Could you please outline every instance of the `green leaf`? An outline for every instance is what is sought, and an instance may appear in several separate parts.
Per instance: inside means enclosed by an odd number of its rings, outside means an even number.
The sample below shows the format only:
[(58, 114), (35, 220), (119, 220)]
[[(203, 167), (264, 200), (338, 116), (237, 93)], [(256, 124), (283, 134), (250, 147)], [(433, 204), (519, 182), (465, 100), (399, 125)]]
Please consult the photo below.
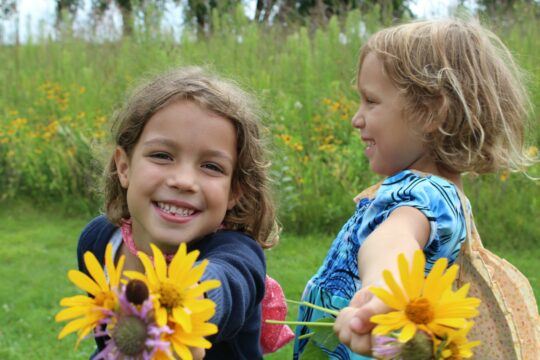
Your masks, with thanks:
[(310, 340), (307, 344), (300, 358), (300, 359), (305, 360), (328, 360), (328, 356), (321, 348), (317, 346)]
[[(311, 340), (317, 343), (330, 350), (334, 350), (340, 343), (332, 328), (328, 327), (317, 327), (317, 328)], [(336, 319), (330, 318), (317, 319), (317, 323), (329, 323), (333, 324)]]

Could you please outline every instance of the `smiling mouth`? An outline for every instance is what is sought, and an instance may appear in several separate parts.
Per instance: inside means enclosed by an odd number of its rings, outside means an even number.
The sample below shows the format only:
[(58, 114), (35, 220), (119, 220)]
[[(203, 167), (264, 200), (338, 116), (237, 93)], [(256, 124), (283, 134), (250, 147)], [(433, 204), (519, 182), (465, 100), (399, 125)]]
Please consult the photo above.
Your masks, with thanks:
[(166, 203), (160, 202), (156, 202), (157, 207), (161, 209), (163, 211), (169, 214), (176, 216), (183, 217), (187, 217), (195, 213), (196, 211), (197, 210), (187, 208), (177, 207), (177, 206)]
[(366, 144), (366, 148), (370, 148), (375, 145), (375, 141), (371, 140), (364, 140), (365, 144)]

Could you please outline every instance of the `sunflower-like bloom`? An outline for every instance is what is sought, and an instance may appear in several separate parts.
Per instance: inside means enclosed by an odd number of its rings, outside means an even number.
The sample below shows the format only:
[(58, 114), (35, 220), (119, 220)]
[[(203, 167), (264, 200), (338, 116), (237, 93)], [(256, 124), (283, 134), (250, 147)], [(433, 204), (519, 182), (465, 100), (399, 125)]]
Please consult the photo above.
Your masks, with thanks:
[(211, 348), (211, 343), (204, 337), (216, 334), (218, 330), (217, 326), (208, 322), (209, 319), (213, 316), (215, 311), (214, 308), (208, 308), (192, 315), (192, 328), (191, 332), (186, 332), (180, 324), (174, 324), (172, 335), (166, 335), (166, 336), (172, 345), (175, 352), (182, 360), (192, 360), (192, 354), (189, 347), (208, 349)]
[(422, 251), (418, 250), (414, 255), (412, 267), (409, 271), (409, 265), (403, 254), (398, 255), (398, 265), (402, 288), (398, 284), (388, 269), (383, 272), (383, 277), (390, 292), (382, 288), (372, 287), (371, 291), (391, 308), (397, 310), (386, 314), (374, 315), (370, 320), (377, 325), (373, 330), (373, 335), (383, 335), (402, 329), (398, 338), (400, 342), (406, 342), (412, 338), (418, 329), (431, 333), (442, 336), (450, 329), (460, 329), (466, 326), (466, 319), (472, 318), (478, 314), (477, 307), (481, 301), (477, 298), (467, 297), (468, 287), (467, 285), (455, 292), (450, 288), (457, 275), (458, 265), (453, 265), (447, 269), (447, 258), (437, 260), (428, 276), (424, 278), (425, 257)]
[(208, 264), (208, 260), (203, 260), (200, 264), (193, 266), (199, 254), (197, 250), (187, 253), (186, 245), (182, 243), (168, 267), (163, 254), (155, 245), (150, 244), (154, 258), (153, 263), (145, 253), (138, 252), (139, 257), (145, 269), (145, 275), (136, 272), (126, 271), (125, 275), (130, 278), (144, 281), (154, 296), (155, 315), (158, 326), (165, 326), (170, 321), (182, 326), (183, 330), (188, 333), (192, 332), (199, 317), (194, 316), (198, 313), (204, 313), (210, 309), (214, 312), (215, 304), (212, 300), (202, 298), (205, 292), (220, 286), (220, 282), (216, 280), (207, 280), (199, 282)]
[(436, 338), (434, 343), (435, 347), (439, 347), (442, 343), (444, 347), (441, 353), (442, 359), (449, 359), (447, 360), (470, 358), (473, 356), (472, 348), (479, 345), (481, 341), (468, 341), (466, 336), (474, 323), (468, 321), (464, 328), (457, 330), (449, 330), (447, 338), (444, 342)]
[(105, 260), (105, 266), (107, 270), (109, 280), (108, 282), (104, 271), (97, 259), (91, 252), (84, 253), (84, 262), (91, 277), (77, 270), (70, 270), (67, 277), (78, 287), (92, 296), (78, 295), (64, 298), (60, 301), (60, 305), (66, 307), (55, 316), (56, 322), (71, 320), (61, 331), (57, 338), (61, 339), (72, 332), (77, 332), (78, 336), (77, 344), (107, 317), (107, 315), (118, 305), (118, 299), (116, 292), (119, 286), (123, 267), (125, 259), (123, 255), (119, 260), (117, 266), (115, 266), (112, 254), (112, 245), (110, 244), (106, 247)]

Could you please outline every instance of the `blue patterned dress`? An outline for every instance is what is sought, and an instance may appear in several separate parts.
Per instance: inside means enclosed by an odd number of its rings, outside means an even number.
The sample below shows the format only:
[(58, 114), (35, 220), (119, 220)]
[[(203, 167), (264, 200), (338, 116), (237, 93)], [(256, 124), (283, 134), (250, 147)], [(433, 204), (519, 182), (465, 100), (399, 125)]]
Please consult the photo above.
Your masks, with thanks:
[[(328, 308), (338, 310), (347, 306), (355, 293), (361, 289), (361, 282), (359, 278), (357, 258), (360, 246), (376, 227), (389, 217), (391, 212), (401, 206), (414, 207), (421, 211), (429, 221), (431, 229), (429, 238), (424, 250), (426, 261), (425, 271), (428, 272), (438, 258), (445, 257), (449, 259), (449, 264), (454, 263), (466, 234), (465, 220), (456, 186), (449, 181), (433, 175), (421, 175), (409, 170), (405, 170), (385, 179), (373, 199), (362, 198), (357, 204), (355, 213), (345, 224), (333, 242), (322, 265), (314, 276), (307, 283), (302, 300)], [(335, 349), (326, 349), (321, 347), (328, 355), (329, 359), (349, 360), (370, 359), (353, 353), (345, 346), (341, 344)], [(330, 316), (317, 310), (301, 306), (299, 310), (298, 321), (311, 321)], [(294, 360), (298, 360), (308, 341), (295, 339)], [(310, 332), (305, 326), (299, 326), (296, 330), (297, 337)]]

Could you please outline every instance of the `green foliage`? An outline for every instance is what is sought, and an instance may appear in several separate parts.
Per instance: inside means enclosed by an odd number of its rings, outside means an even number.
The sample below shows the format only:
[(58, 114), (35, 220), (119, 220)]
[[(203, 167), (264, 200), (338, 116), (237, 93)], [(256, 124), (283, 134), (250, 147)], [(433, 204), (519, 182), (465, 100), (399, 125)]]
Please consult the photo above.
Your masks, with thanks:
[[(271, 27), (248, 21), (241, 11), (213, 13), (214, 34), (199, 40), (194, 29), (188, 27), (178, 42), (169, 34), (136, 28), (133, 35), (114, 42), (90, 43), (66, 34), (60, 42), (41, 38), (23, 46), (0, 46), (0, 165), (0, 199), (31, 197), (36, 204), (61, 203), (72, 212), (84, 210), (95, 214), (100, 204), (99, 179), (110, 150), (106, 145), (110, 139), (108, 119), (139, 79), (175, 66), (204, 65), (236, 80), (259, 96), (266, 111), (267, 134), (272, 145), (272, 174), (280, 207), (280, 218), (286, 233), (336, 232), (354, 210), (353, 196), (379, 179), (369, 170), (357, 132), (349, 124), (358, 104), (355, 81), (358, 52), (364, 38), (381, 27), (379, 10), (376, 6), (372, 12), (350, 11), (346, 19), (331, 18), (325, 27), (311, 31), (304, 27)], [(518, 174), (499, 174), (467, 179), (465, 190), (471, 200), (481, 235), (488, 246), (498, 244), (525, 249), (537, 245), (540, 238), (540, 227), (537, 220), (540, 192), (538, 183)], [(523, 10), (516, 18), (494, 21), (494, 29), (508, 45), (528, 74), (533, 104), (540, 104), (540, 73), (537, 50), (540, 46), (540, 27), (533, 13)], [(540, 143), (540, 131), (534, 127), (528, 134), (529, 143)], [(540, 176), (538, 165), (530, 171), (535, 176)]]

